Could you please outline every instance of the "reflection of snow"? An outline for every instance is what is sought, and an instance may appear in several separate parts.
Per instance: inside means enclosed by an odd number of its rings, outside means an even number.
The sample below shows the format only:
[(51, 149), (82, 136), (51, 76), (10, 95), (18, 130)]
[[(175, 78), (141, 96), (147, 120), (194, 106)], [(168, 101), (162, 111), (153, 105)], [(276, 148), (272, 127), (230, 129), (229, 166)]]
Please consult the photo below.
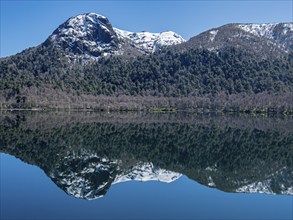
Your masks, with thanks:
[(277, 185), (275, 179), (279, 179), (279, 178), (288, 180), (290, 182), (290, 177), (289, 179), (287, 178), (291, 176), (291, 172), (290, 174), (286, 173), (286, 171), (287, 167), (285, 167), (275, 173), (271, 174), (269, 178), (262, 181), (259, 181), (245, 185), (237, 189), (236, 188), (236, 192), (258, 193), (273, 194), (280, 194), (293, 195), (293, 188), (292, 186), (288, 187), (288, 185), (292, 185), (291, 183), (288, 183), (284, 185), (284, 183), (278, 183)]
[(139, 181), (143, 182), (148, 181), (159, 181), (167, 183), (171, 183), (181, 177), (181, 174), (156, 167), (150, 162), (139, 162), (129, 169), (122, 170), (120, 166), (123, 161), (115, 160), (110, 160), (105, 158), (101, 158), (94, 154), (89, 155), (85, 152), (78, 154), (71, 154), (63, 158), (61, 165), (57, 163), (52, 171), (49, 174), (53, 181), (65, 191), (66, 193), (75, 197), (84, 199), (91, 200), (103, 197), (110, 185), (127, 181)]
[(114, 183), (118, 183), (128, 181), (134, 180), (135, 181), (143, 181), (141, 182), (148, 181), (159, 181), (163, 182), (170, 183), (176, 180), (182, 176), (181, 174), (174, 172), (162, 169), (155, 167), (152, 163), (144, 162), (140, 162), (133, 167), (124, 174), (116, 176)]
[(215, 187), (216, 186), (211, 176), (210, 175), (208, 179), (209, 183), (208, 181), (208, 186)]

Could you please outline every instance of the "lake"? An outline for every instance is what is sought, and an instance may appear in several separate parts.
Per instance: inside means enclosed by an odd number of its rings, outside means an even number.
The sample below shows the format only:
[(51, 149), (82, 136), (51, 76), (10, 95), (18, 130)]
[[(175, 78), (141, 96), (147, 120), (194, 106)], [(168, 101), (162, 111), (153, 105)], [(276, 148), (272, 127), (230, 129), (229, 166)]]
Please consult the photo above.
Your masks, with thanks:
[(1, 219), (293, 219), (293, 117), (256, 115), (216, 114), (123, 112), (68, 112), (64, 111), (34, 112), (2, 112), (0, 114), (0, 157), (1, 161), (0, 210)]

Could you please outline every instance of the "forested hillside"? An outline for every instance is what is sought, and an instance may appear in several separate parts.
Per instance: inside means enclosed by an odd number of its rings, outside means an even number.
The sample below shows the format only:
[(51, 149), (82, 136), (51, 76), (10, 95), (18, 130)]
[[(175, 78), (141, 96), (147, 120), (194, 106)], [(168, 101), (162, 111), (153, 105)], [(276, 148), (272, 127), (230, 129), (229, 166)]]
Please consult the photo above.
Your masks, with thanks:
[[(75, 36), (67, 34), (75, 18), (71, 18), (62, 25), (42, 44), (34, 48), (28, 49), (16, 55), (0, 59), (0, 108), (87, 108), (99, 110), (111, 109), (121, 110), (164, 109), (190, 110), (207, 109), (211, 110), (275, 112), (284, 112), (289, 113), (293, 111), (293, 55), (291, 50), (292, 30), (293, 25), (284, 23), (258, 26), (254, 25), (228, 25), (205, 32), (183, 43), (175, 45), (171, 42), (166, 46), (150, 53), (138, 55), (138, 51), (130, 54), (138, 46), (131, 42), (132, 38), (125, 40), (121, 33), (117, 35), (108, 20), (103, 17), (98, 17), (107, 23), (108, 27), (113, 33), (104, 40), (115, 39), (123, 46), (107, 47), (107, 52), (92, 52), (98, 48), (88, 48), (84, 51), (83, 39), (91, 42), (91, 34), (102, 30), (99, 23), (94, 30), (86, 30), (86, 38), (81, 37), (82, 24), (76, 27), (79, 39), (75, 46), (68, 52), (68, 48)], [(123, 52), (114, 52), (118, 48), (129, 48)], [(142, 31), (141, 35), (140, 44), (147, 34)], [(255, 28), (260, 29), (259, 36), (254, 34)], [(86, 55), (89, 50), (98, 57)], [(92, 14), (81, 15), (86, 19), (90, 16), (97, 16)], [(180, 39), (175, 33), (172, 39)], [(64, 41), (70, 41), (68, 45), (64, 47)], [(126, 37), (133, 36), (130, 31)], [(155, 45), (155, 39), (151, 45)]]
[[(123, 59), (123, 57), (107, 57), (94, 62), (90, 60), (83, 64), (83, 60), (70, 61), (62, 52), (55, 48), (49, 48), (40, 47), (22, 53), (10, 59), (1, 60), (0, 88), (2, 93), (2, 99), (16, 107), (27, 107), (37, 105), (29, 98), (34, 91), (41, 93), (46, 88), (45, 96), (56, 96), (56, 90), (60, 97), (60, 105), (65, 96), (78, 96), (83, 95), (90, 96), (138, 96), (147, 97), (151, 96), (172, 98), (216, 97), (220, 96), (227, 100), (231, 95), (239, 94), (243, 97), (248, 97), (262, 96), (266, 99), (264, 107), (269, 107), (267, 101), (276, 102), (275, 95), (286, 93), (287, 100), (281, 100), (289, 104), (288, 108), (292, 108), (293, 76), (293, 58), (292, 53), (281, 59), (270, 60), (266, 59), (261, 60), (246, 52), (232, 48), (227, 48), (217, 53), (202, 49), (192, 49), (179, 53), (172, 50), (164, 50), (156, 54), (129, 59)], [(280, 107), (282, 103), (278, 103), (275, 107)], [(50, 107), (50, 100), (45, 106)], [(80, 101), (87, 99), (83, 97)]]

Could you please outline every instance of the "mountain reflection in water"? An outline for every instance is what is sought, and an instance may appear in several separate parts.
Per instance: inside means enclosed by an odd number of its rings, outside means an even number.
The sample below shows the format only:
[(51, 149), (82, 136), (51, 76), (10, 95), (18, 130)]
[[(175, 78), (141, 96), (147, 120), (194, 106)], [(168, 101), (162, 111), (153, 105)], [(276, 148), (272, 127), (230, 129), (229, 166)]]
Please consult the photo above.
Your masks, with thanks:
[(78, 198), (90, 200), (104, 196), (113, 184), (132, 180), (139, 181), (155, 180), (168, 183), (177, 180), (181, 175), (185, 175), (198, 183), (227, 192), (265, 193), (272, 194), (293, 194), (293, 119), (289, 117), (265, 117), (226, 115), (199, 115), (183, 113), (164, 114), (146, 113), (117, 113), (43, 112), (0, 112), (0, 151), (14, 156), (27, 163), (35, 165), (41, 168), (55, 184), (68, 194)]

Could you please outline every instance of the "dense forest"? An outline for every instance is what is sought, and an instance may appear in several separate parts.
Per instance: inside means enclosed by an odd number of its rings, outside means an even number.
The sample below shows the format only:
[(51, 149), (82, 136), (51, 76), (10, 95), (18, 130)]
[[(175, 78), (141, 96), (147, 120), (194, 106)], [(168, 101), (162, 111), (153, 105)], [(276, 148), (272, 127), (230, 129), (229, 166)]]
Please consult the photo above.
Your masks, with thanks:
[(266, 112), (270, 111), (293, 112), (293, 55), (289, 54), (277, 59), (262, 59), (256, 54), (232, 47), (213, 52), (206, 49), (194, 48), (180, 52), (168, 48), (154, 54), (130, 58), (115, 56), (100, 58), (98, 61), (68, 58), (65, 53), (55, 47), (42, 45), (28, 50), (9, 58), (1, 58), (0, 63), (0, 102), (2, 108), (78, 108), (131, 110), (152, 109), (166, 109), (193, 110), (201, 108), (234, 111), (253, 111)]

